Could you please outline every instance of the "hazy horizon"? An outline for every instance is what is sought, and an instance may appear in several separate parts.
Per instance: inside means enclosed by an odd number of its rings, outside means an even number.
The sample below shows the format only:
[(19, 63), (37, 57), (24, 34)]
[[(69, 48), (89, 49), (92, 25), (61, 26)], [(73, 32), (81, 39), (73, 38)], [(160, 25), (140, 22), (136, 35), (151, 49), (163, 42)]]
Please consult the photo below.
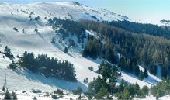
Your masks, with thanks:
[(5, 2), (20, 3), (24, 3), (41, 2), (48, 2), (65, 1), (76, 1), (89, 6), (96, 8), (102, 8), (107, 9), (114, 12), (124, 16), (128, 16), (131, 19), (137, 21), (151, 23), (157, 24), (159, 23), (161, 19), (170, 19), (170, 13), (168, 13), (168, 11), (170, 8), (170, 0), (165, 1), (161, 0), (104, 0), (106, 1), (102, 0), (1, 0), (0, 2)]

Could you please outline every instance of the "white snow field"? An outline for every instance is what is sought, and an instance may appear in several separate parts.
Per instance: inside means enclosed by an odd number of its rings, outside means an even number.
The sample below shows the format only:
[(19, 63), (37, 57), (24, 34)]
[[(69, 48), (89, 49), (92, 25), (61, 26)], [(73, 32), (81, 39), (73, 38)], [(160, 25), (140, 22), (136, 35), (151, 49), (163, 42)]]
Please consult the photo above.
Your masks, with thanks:
[[(1, 46), (2, 44), (1, 50), (2, 52), (6, 45), (8, 45), (15, 56), (19, 54), (20, 56), (23, 52), (27, 51), (30, 52), (34, 52), (35, 55), (40, 54), (48, 54), (48, 56), (57, 58), (60, 60), (67, 60), (74, 64), (76, 75), (78, 82), (76, 83), (72, 82), (68, 82), (54, 79), (45, 79), (47, 78), (40, 76), (42, 75), (35, 75), (31, 73), (27, 72), (17, 73), (8, 69), (7, 68), (8, 64), (12, 63), (11, 62), (10, 60), (6, 58), (4, 59), (2, 53), (0, 60), (1, 58), (0, 70), (1, 74), (0, 79), (3, 80), (6, 72), (7, 76), (8, 84), (9, 89), (24, 90), (28, 90), (34, 88), (43, 89), (47, 91), (51, 90), (55, 90), (57, 87), (62, 88), (67, 90), (71, 90), (75, 89), (80, 86), (84, 89), (82, 90), (87, 90), (87, 84), (84, 84), (83, 81), (87, 77), (91, 82), (95, 76), (97, 78), (97, 74), (88, 70), (88, 67), (93, 66), (95, 70), (97, 68), (99, 63), (97, 63), (94, 61), (81, 57), (81, 54), (74, 52), (76, 53), (70, 53), (70, 55), (63, 53), (63, 51), (50, 43), (53, 36), (54, 36), (54, 32), (51, 26), (47, 26), (47, 20), (43, 19), (45, 17), (63, 17), (63, 18), (67, 17), (68, 12), (76, 16), (80, 15), (80, 17), (84, 18), (83, 15), (86, 11), (93, 12), (90, 8), (84, 6), (80, 6), (76, 5), (73, 3), (64, 2), (60, 3), (61, 2), (57, 2), (55, 3), (38, 3), (21, 5), (17, 4), (4, 4), (0, 5), (0, 32)], [(42, 17), (42, 20), (38, 23), (29, 21), (29, 13), (34, 12), (33, 16), (38, 16)], [(16, 27), (19, 31), (20, 32), (17, 32), (12, 28)], [(37, 27), (39, 34), (37, 34), (34, 31)], [(0, 85), (2, 88), (3, 82), (3, 81), (2, 80)], [(22, 31), (24, 28), (24, 32)], [(62, 10), (65, 9), (64, 11)], [(60, 13), (62, 12), (63, 14)]]
[[(148, 73), (148, 77), (146, 78), (142, 81), (138, 79), (135, 75), (129, 74), (122, 71), (121, 74), (122, 74), (121, 78), (127, 82), (131, 84), (137, 84), (135, 83), (139, 84), (139, 85), (141, 88), (146, 85), (147, 87), (151, 88), (151, 86), (153, 86), (157, 84), (157, 83), (161, 81), (161, 79), (160, 79), (149, 72)], [(144, 68), (141, 66), (139, 66), (140, 70), (144, 72)]]
[[(52, 28), (52, 27), (47, 25), (47, 19), (55, 17), (65, 19), (79, 20), (82, 19), (97, 20), (101, 21), (105, 20), (109, 21), (116, 20), (114, 21), (123, 20), (128, 20), (128, 18), (106, 10), (102, 9), (95, 9), (79, 4), (72, 2), (57, 2), (53, 3), (44, 3), (22, 4), (12, 4), (4, 3), (0, 4), (0, 37), (1, 43), (0, 41), (1, 48), (0, 46), (0, 51), (3, 51), (5, 46), (8, 46), (11, 50), (15, 57), (19, 54), (21, 56), (25, 51), (29, 52), (33, 52), (35, 55), (40, 54), (46, 54), (50, 57), (55, 57), (61, 60), (67, 60), (74, 65), (78, 82), (70, 82), (62, 80), (58, 80), (53, 78), (47, 78), (42, 75), (32, 73), (28, 71), (20, 69), (17, 71), (13, 71), (7, 68), (12, 61), (7, 58), (3, 58), (3, 54), (0, 53), (0, 87), (4, 86), (5, 77), (5, 73), (7, 80), (7, 86), (11, 92), (17, 90), (17, 94), (21, 94), (17, 97), (21, 100), (31, 100), (35, 96), (40, 100), (51, 100), (51, 97), (41, 97), (41, 95), (37, 95), (32, 93), (27, 93), (27, 95), (19, 92), (20, 91), (30, 91), (33, 89), (37, 89), (41, 90), (45, 92), (47, 91), (51, 92), (59, 88), (70, 91), (76, 89), (80, 86), (86, 92), (88, 85), (83, 82), (86, 77), (90, 82), (99, 75), (87, 68), (92, 66), (96, 71), (101, 61), (100, 59), (94, 60), (89, 58), (85, 58), (81, 56), (81, 48), (73, 48), (68, 53), (64, 53), (63, 50), (66, 42), (62, 41), (64, 43), (58, 43), (54, 45), (50, 43), (54, 36), (59, 36), (55, 39), (60, 39), (59, 35), (54, 35), (56, 34)], [(122, 72), (122, 76), (120, 78), (132, 84), (138, 83), (142, 88), (145, 84), (149, 87), (162, 80), (149, 73), (149, 77), (143, 81), (138, 80), (135, 76)], [(66, 95), (62, 98), (64, 99), (77, 98), (77, 96), (71, 94), (70, 95)], [(37, 21), (30, 21), (30, 15), (34, 18), (40, 15), (40, 21), (36, 22)], [(95, 35), (93, 32), (86, 30), (86, 34)], [(19, 32), (17, 32), (12, 28), (17, 28)], [(38, 33), (35, 32), (35, 29), (38, 29)], [(4, 98), (0, 94), (0, 99)], [(75, 40), (75, 37), (68, 37), (71, 38)]]

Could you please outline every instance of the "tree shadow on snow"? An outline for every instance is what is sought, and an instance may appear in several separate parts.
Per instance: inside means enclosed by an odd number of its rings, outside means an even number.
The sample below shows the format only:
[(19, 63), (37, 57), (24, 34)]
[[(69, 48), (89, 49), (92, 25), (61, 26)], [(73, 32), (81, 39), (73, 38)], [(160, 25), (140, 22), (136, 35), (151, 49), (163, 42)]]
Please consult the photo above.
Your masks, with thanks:
[(50, 87), (59, 88), (70, 91), (75, 90), (79, 87), (80, 87), (84, 90), (82, 91), (87, 91), (87, 86), (84, 84), (83, 84), (80, 82), (79, 81), (75, 82), (68, 81), (55, 79), (56, 78), (46, 78), (45, 76), (38, 74), (33, 73), (29, 71), (16, 71), (17, 74), (20, 74), (24, 76), (28, 79), (32, 81), (39, 82), (43, 83), (41, 84), (46, 84), (52, 86)]

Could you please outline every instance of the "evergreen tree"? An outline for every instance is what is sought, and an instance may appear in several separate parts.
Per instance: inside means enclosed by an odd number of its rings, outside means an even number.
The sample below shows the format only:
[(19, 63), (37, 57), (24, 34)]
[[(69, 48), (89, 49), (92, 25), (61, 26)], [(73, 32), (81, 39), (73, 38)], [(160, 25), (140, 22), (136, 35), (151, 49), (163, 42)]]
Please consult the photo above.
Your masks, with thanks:
[(8, 90), (8, 88), (5, 93), (5, 95), (4, 99), (7, 100), (11, 100), (12, 99), (11, 95)]
[(35, 98), (34, 96), (33, 100), (37, 100), (36, 96)]
[(97, 93), (95, 97), (97, 98), (95, 99), (102, 99), (103, 97), (108, 95), (108, 91), (107, 88), (103, 87), (101, 87), (98, 93)]
[(4, 52), (5, 56), (12, 60), (14, 57), (12, 53), (11, 54), (11, 49), (7, 46), (5, 46)]
[(51, 43), (55, 44), (55, 38), (52, 38)]
[(141, 71), (140, 70), (139, 76), (138, 76), (140, 80), (143, 80), (145, 77), (143, 72)]
[(64, 49), (64, 53), (68, 53), (68, 47), (65, 47)]
[(126, 70), (127, 66), (126, 60), (125, 57), (121, 57), (120, 62), (118, 66), (123, 70)]
[(62, 60), (57, 60), (57, 59), (53, 57), (51, 58), (52, 57), (47, 57), (47, 55), (43, 54), (42, 55), (38, 55), (38, 57), (35, 57), (33, 53), (29, 53), (25, 52), (23, 55), (23, 57), (20, 57), (20, 58), (18, 62), (18, 63), (20, 67), (24, 67), (31, 71), (35, 73), (40, 73), (46, 76), (47, 77), (54, 77), (58, 79), (61, 79), (71, 81), (76, 81), (75, 74), (75, 70), (73, 64), (69, 63), (67, 60), (61, 61)]
[(13, 100), (17, 100), (17, 96), (15, 92), (13, 90), (12, 92), (12, 96)]
[(148, 95), (149, 91), (148, 87), (146, 86), (145, 85), (142, 89), (142, 93), (144, 96)]
[(40, 16), (38, 16), (36, 17), (35, 18), (36, 21), (40, 20)]
[(148, 76), (147, 70), (148, 69), (144, 68), (144, 77), (147, 78)]
[(2, 91), (6, 92), (4, 91), (6, 90), (4, 85), (3, 84)]

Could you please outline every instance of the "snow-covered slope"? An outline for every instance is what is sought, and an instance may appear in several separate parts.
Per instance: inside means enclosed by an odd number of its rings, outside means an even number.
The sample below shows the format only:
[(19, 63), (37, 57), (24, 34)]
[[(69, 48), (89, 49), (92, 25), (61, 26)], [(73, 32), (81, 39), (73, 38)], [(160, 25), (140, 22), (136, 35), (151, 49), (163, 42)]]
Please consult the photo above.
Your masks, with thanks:
[[(74, 65), (76, 73), (76, 77), (78, 80), (78, 82), (68, 82), (61, 80), (51, 79), (47, 79), (40, 75), (35, 75), (29, 72), (25, 71), (14, 72), (6, 67), (12, 62), (7, 58), (3, 58), (3, 54), (0, 54), (1, 63), (0, 64), (0, 87), (2, 87), (4, 83), (4, 78), (5, 72), (7, 75), (7, 85), (9, 89), (14, 90), (31, 90), (32, 88), (36, 88), (48, 91), (52, 91), (58, 88), (69, 90), (77, 89), (77, 87), (81, 87), (85, 90), (87, 90), (87, 85), (83, 82), (86, 77), (90, 81), (99, 75), (87, 69), (92, 66), (96, 70), (101, 60), (94, 61), (86, 58), (83, 58), (79, 52), (69, 52), (69, 54), (64, 53), (61, 49), (57, 47), (50, 43), (55, 33), (52, 28), (52, 27), (47, 25), (47, 19), (44, 19), (44, 17), (51, 18), (55, 17), (64, 18), (68, 17), (68, 13), (70, 13), (72, 17), (76, 20), (84, 18), (90, 18), (91, 15), (84, 14), (88, 11), (90, 14), (101, 15), (97, 11), (93, 11), (91, 8), (81, 5), (77, 5), (73, 3), (63, 2), (57, 2), (55, 3), (39, 3), (19, 5), (20, 4), (0, 4), (0, 38), (2, 47), (0, 49), (2, 52), (5, 46), (9, 46), (12, 52), (15, 56), (20, 55), (26, 51), (30, 52), (34, 52), (35, 55), (40, 54), (48, 54), (48, 56), (57, 58), (60, 60), (67, 60)], [(37, 22), (33, 21), (30, 21), (29, 16), (32, 11), (32, 18), (37, 16), (41, 16), (41, 21)], [(38, 33), (35, 32), (35, 29), (38, 29)], [(14, 27), (18, 29), (18, 33), (14, 28)], [(103, 17), (104, 20), (107, 17)]]
[(72, 2), (55, 2), (50, 3), (42, 3), (24, 4), (1, 4), (0, 7), (0, 14), (4, 15), (2, 17), (8, 16), (7, 18), (8, 20), (9, 16), (14, 16), (18, 18), (20, 16), (25, 17), (29, 17), (30, 13), (31, 14), (34, 16), (39, 16), (43, 18), (48, 17), (46, 18), (51, 18), (55, 17), (65, 19), (70, 19), (77, 20), (82, 19), (97, 20), (101, 21), (106, 20), (104, 21), (109, 21), (116, 20), (114, 21), (121, 20), (128, 20), (128, 17), (119, 15), (119, 14), (114, 13), (109, 11), (105, 9), (97, 9), (91, 8), (87, 6), (82, 5), (78, 3)]
[[(7, 85), (10, 90), (26, 90), (39, 89), (45, 91), (52, 91), (58, 89), (56, 88), (61, 88), (66, 90), (70, 90), (77, 89), (77, 87), (82, 87), (83, 90), (87, 90), (87, 85), (83, 82), (86, 77), (90, 82), (99, 75), (94, 72), (89, 70), (88, 67), (93, 67), (96, 71), (101, 61), (100, 59), (94, 60), (87, 58), (82, 57), (80, 52), (76, 52), (80, 50), (79, 48), (75, 50), (70, 50), (69, 53), (64, 53), (63, 48), (65, 44), (58, 43), (55, 45), (51, 44), (51, 41), (54, 36), (59, 39), (62, 38), (55, 33), (51, 26), (47, 26), (47, 19), (55, 17), (59, 18), (68, 19), (78, 20), (82, 19), (97, 20), (101, 21), (105, 20), (109, 21), (116, 20), (114, 21), (121, 20), (128, 20), (128, 18), (124, 16), (121, 16), (112, 12), (105, 10), (96, 10), (92, 8), (86, 6), (71, 2), (57, 2), (55, 3), (45, 3), (23, 4), (8, 4), (4, 3), (0, 5), (0, 38), (2, 47), (0, 47), (1, 52), (7, 44), (15, 56), (20, 55), (25, 51), (30, 52), (34, 52), (35, 55), (40, 54), (48, 54), (48, 56), (57, 58), (60, 60), (67, 60), (74, 65), (76, 73), (76, 77), (78, 80), (78, 82), (71, 82), (49, 78), (48, 79), (41, 75), (34, 74), (28, 71), (19, 70), (17, 71), (13, 71), (7, 68), (12, 61), (7, 58), (3, 58), (3, 54), (0, 53), (0, 87), (2, 87), (4, 83), (4, 78), (6, 73), (7, 81)], [(141, 87), (145, 85), (149, 87), (153, 84), (153, 85), (159, 80), (150, 74), (149, 75), (150, 79), (146, 79), (143, 81), (138, 80), (137, 78), (129, 74), (122, 72), (121, 78), (128, 82), (133, 84), (138, 83)], [(30, 21), (30, 15), (32, 19), (40, 15), (40, 21)], [(86, 33), (92, 35), (96, 34), (87, 30), (86, 29)], [(38, 32), (35, 32), (35, 29), (38, 29)], [(75, 37), (71, 37), (69, 38), (75, 39)], [(18, 31), (14, 30), (15, 27)]]

